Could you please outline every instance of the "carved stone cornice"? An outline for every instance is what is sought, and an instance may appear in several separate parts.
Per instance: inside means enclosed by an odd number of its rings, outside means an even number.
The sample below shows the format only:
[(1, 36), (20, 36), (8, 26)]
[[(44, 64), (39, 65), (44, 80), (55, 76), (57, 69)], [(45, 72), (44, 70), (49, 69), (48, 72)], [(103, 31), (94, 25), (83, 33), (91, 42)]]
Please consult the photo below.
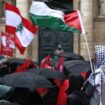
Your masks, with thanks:
[(94, 18), (94, 21), (105, 21), (105, 17), (103, 16), (96, 16), (98, 17)]

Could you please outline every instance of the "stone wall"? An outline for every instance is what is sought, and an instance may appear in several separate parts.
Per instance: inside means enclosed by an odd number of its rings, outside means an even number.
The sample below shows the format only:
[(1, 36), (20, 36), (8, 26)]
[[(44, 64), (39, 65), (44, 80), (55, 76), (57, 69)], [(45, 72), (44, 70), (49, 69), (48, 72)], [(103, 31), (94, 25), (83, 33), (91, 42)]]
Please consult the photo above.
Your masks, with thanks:
[[(83, 21), (83, 23), (85, 27), (89, 49), (90, 51), (90, 56), (93, 57), (94, 55), (94, 46), (97, 44), (105, 44), (105, 18), (99, 18), (98, 16), (99, 8), (98, 4), (98, 0), (74, 0), (74, 9), (78, 9), (80, 10)], [(75, 34), (74, 32), (74, 52), (79, 54), (83, 56), (85, 59), (89, 60), (89, 56), (86, 42), (84, 35)], [(32, 57), (34, 59), (38, 60), (38, 35), (36, 35), (32, 43), (27, 50), (24, 55), (25, 56), (21, 55), (16, 49), (16, 55), (17, 57), (21, 57), (25, 58)], [(29, 19), (29, 15), (28, 14), (30, 6), (29, 1), (30, 0), (16, 0), (16, 6), (20, 9), (22, 14), (25, 18)], [(0, 22), (0, 32), (1, 30), (4, 31), (5, 29), (5, 27), (3, 22)]]
[(5, 30), (5, 27), (4, 22), (1, 21), (0, 24), (0, 32)]
[[(29, 58), (30, 57), (36, 60), (38, 59), (38, 35), (35, 35), (35, 37), (33, 41), (30, 45), (25, 52), (24, 56), (23, 54), (22, 56), (16, 48), (15, 55), (16, 57), (23, 58)], [(28, 12), (29, 14), (30, 1), (28, 0), (16, 0), (16, 5), (20, 11), (23, 17), (27, 18), (28, 19), (29, 19), (29, 15)], [(5, 31), (5, 19), (4, 21), (0, 21), (0, 32), (3, 31)]]
[(105, 46), (105, 19), (103, 19), (99, 18), (101, 19), (96, 19), (94, 23), (94, 40), (95, 44), (104, 44)]

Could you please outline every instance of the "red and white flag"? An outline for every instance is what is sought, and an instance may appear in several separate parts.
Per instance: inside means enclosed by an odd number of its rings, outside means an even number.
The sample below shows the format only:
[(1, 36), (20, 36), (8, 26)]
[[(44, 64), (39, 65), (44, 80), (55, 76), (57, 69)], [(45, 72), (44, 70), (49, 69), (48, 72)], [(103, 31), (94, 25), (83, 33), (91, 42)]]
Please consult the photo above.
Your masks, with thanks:
[(56, 68), (57, 71), (62, 72), (64, 71), (64, 58), (65, 57), (61, 56), (58, 61), (58, 64)]
[(27, 46), (30, 44), (34, 37), (37, 30), (37, 27), (34, 26), (31, 21), (26, 19), (23, 17), (22, 16), (20, 13), (19, 9), (16, 7), (10, 4), (6, 3), (5, 7), (6, 9), (6, 32), (10, 33), (11, 34), (15, 34), (15, 42), (16, 46), (19, 50), (21, 54), (24, 54), (24, 52)]
[(27, 61), (26, 59), (26, 62), (17, 68), (15, 72), (18, 73), (19, 72), (23, 72), (27, 71), (31, 63), (32, 59), (28, 59)]
[(15, 48), (14, 37), (12, 35), (2, 32), (1, 37), (1, 49), (0, 53), (4, 55), (11, 56), (13, 56), (13, 53)]
[(54, 69), (51, 63), (51, 57), (49, 53), (42, 61), (40, 65), (40, 68), (48, 68), (52, 70)]
[(29, 12), (30, 16), (31, 19), (34, 24), (39, 26), (48, 27), (52, 29), (52, 30), (67, 31), (78, 32), (82, 34), (85, 34), (85, 32), (81, 16), (79, 10), (75, 10), (71, 12), (67, 13), (64, 13), (63, 11), (55, 9), (50, 8), (47, 3), (34, 0), (33, 1)]

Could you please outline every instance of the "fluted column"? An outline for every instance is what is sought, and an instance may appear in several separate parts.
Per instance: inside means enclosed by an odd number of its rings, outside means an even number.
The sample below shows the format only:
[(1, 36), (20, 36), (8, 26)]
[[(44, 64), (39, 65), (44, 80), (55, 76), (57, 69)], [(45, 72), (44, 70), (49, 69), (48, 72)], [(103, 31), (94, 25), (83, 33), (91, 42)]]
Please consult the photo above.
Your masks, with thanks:
[[(79, 33), (72, 33), (74, 34), (73, 37), (74, 40), (73, 43), (74, 41), (73, 46), (73, 52), (79, 54), (80, 54), (80, 37)], [(73, 9), (75, 10), (79, 10), (79, 5), (80, 7), (79, 3), (80, 5), (80, 0), (73, 0)]]
[[(16, 5), (20, 11), (22, 16), (28, 19), (29, 15), (28, 17), (29, 13), (28, 15), (29, 6), (28, 2), (30, 1), (27, 0), (16, 0)], [(23, 55), (22, 56), (18, 50), (16, 50), (16, 57), (23, 58), (27, 58), (28, 56), (28, 51), (25, 51), (25, 54)]]
[[(83, 22), (86, 32), (87, 39), (89, 47), (90, 52), (90, 56), (93, 57), (94, 51), (94, 46), (93, 31), (93, 0), (81, 0), (80, 3), (80, 9)], [(81, 35), (80, 38), (80, 54), (85, 57), (86, 60), (89, 60), (89, 56), (87, 48), (86, 41), (84, 35)]]

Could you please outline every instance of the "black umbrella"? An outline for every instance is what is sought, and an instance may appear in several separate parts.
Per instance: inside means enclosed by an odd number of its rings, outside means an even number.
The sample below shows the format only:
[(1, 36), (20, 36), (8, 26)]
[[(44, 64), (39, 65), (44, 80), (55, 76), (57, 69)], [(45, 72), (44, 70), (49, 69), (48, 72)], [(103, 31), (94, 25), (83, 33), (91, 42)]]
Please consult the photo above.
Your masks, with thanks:
[(28, 73), (29, 72), (39, 75), (40, 73), (43, 69), (44, 68), (30, 68), (32, 69), (28, 69)]
[(74, 53), (70, 52), (72, 53), (66, 53), (68, 52), (64, 53), (63, 55), (66, 61), (67, 60), (84, 60), (84, 59), (81, 55)]
[(68, 61), (64, 62), (64, 64), (65, 72), (73, 74), (80, 74), (82, 72), (87, 72), (91, 69), (90, 64), (85, 61), (77, 60), (70, 60), (72, 61)]
[(25, 63), (26, 60), (25, 59), (17, 58), (12, 58), (8, 60), (8, 67), (11, 69), (9, 69), (12, 74), (16, 69), (17, 67)]
[(26, 60), (25, 59), (17, 58), (13, 58), (9, 59), (9, 64), (20, 64), (20, 65), (24, 63), (25, 63)]
[(79, 63), (79, 64), (82, 63), (82, 64), (87, 63), (86, 61), (76, 60), (68, 60), (70, 61), (66, 61), (65, 60), (64, 65), (73, 65)]
[[(12, 93), (10, 92), (14, 89), (12, 87), (4, 85), (0, 85), (0, 99), (4, 99), (5, 98), (9, 96), (9, 93)], [(8, 95), (8, 96), (7, 96), (7, 95)]]
[(0, 105), (20, 105), (18, 104), (14, 104), (6, 100), (0, 100)]
[(47, 68), (45, 68), (41, 69), (43, 68), (38, 69), (40, 68), (36, 69), (38, 68), (34, 69), (32, 71), (32, 69), (28, 71), (35, 73), (36, 74), (37, 73), (39, 75), (44, 76), (50, 79), (54, 79), (58, 78), (60, 80), (64, 80), (65, 79), (65, 75), (64, 74), (60, 72), (55, 70), (51, 70)]
[[(12, 58), (10, 59), (9, 60), (9, 66), (11, 73), (15, 71), (17, 67), (21, 66), (23, 64), (27, 61), (26, 59), (16, 58)], [(36, 68), (39, 68), (39, 66), (37, 62), (33, 60), (32, 60), (28, 68), (34, 68), (32, 67)]]
[[(65, 52), (63, 55), (65, 61), (66, 61), (70, 60), (68, 61), (75, 60), (80, 60), (84, 61), (84, 59), (81, 55), (74, 53), (70, 52), (72, 53), (68, 52), (70, 53)], [(51, 62), (54, 67), (56, 67), (58, 65), (58, 61), (61, 56), (62, 55), (58, 55), (59, 56), (54, 58), (54, 60), (53, 58)]]
[(3, 84), (14, 87), (28, 88), (32, 88), (45, 87), (52, 87), (53, 86), (48, 79), (43, 76), (35, 75), (34, 73), (26, 72), (22, 72), (18, 73), (14, 73), (5, 75), (1, 80), (1, 83), (5, 83)]
[(84, 61), (83, 55), (82, 57), (81, 55), (74, 53), (65, 53), (64, 56), (66, 58), (69, 60), (83, 60)]

